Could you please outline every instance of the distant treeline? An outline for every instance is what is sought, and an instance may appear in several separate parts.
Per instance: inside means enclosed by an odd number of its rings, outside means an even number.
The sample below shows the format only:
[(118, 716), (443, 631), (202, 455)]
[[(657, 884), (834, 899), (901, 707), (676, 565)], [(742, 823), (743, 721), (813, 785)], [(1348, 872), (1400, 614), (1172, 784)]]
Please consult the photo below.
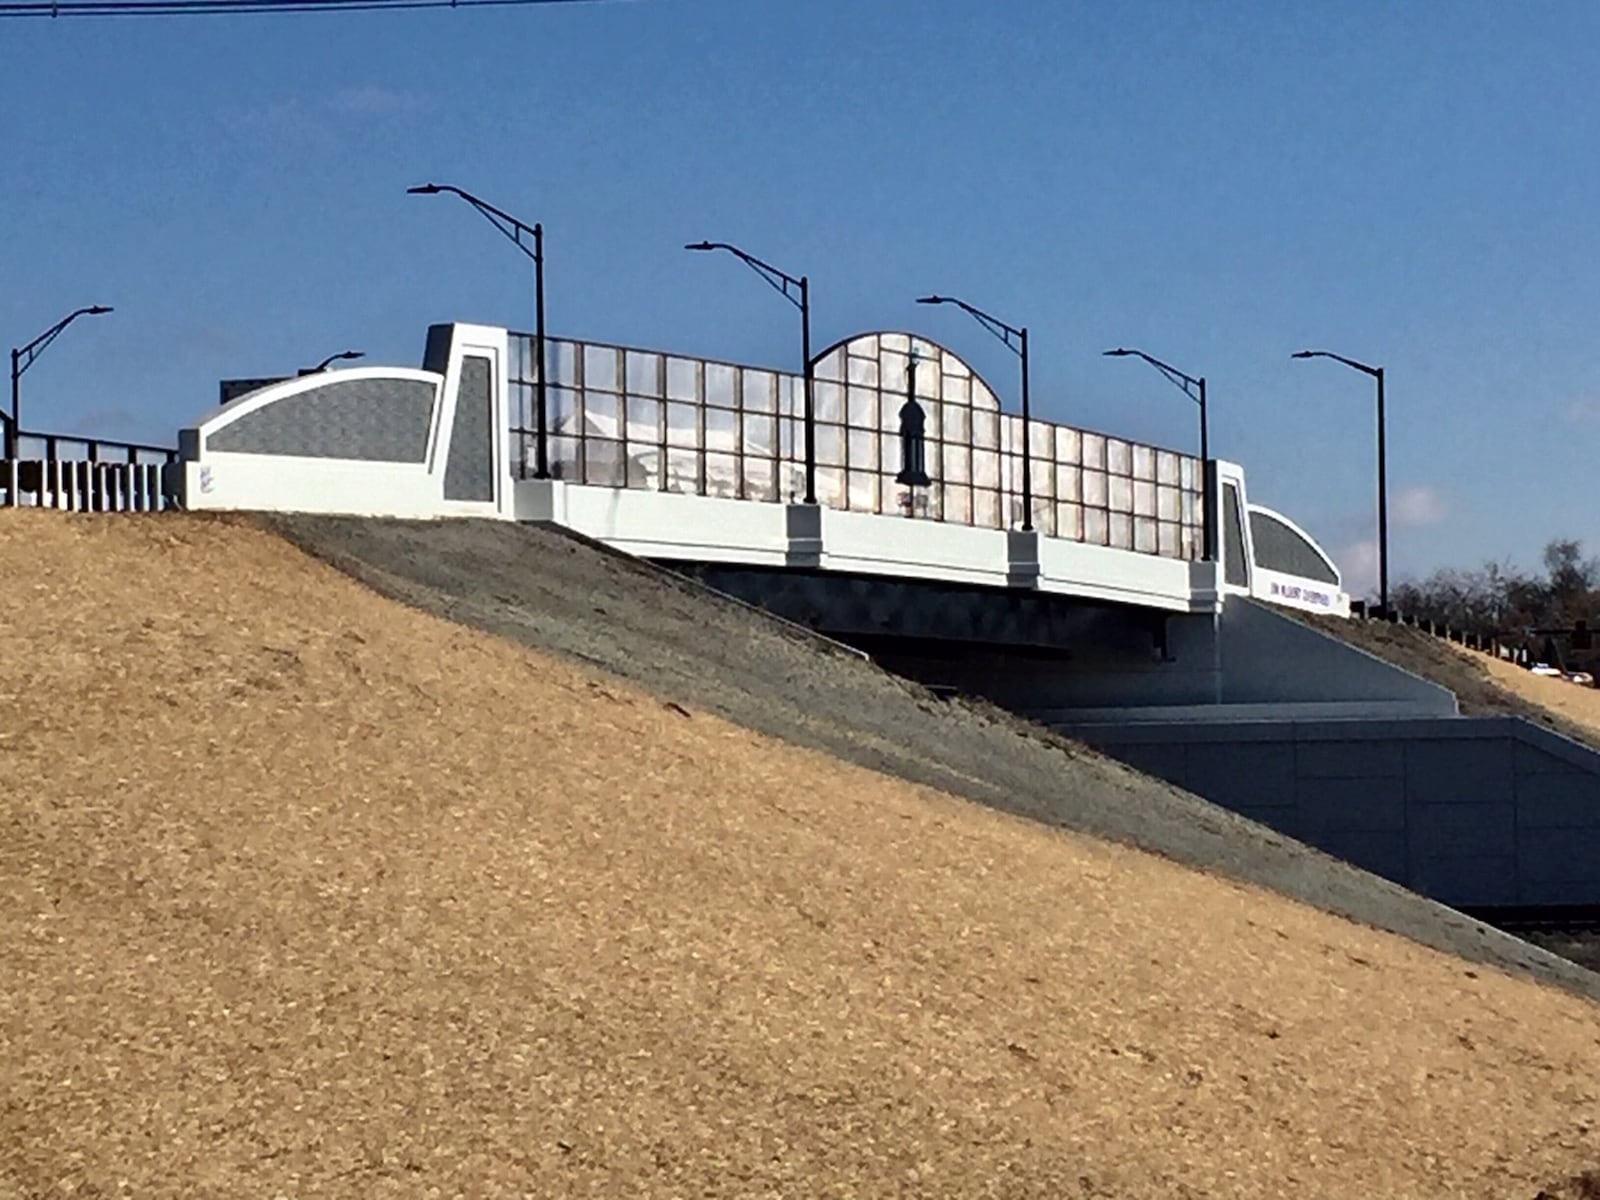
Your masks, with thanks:
[[(1486, 637), (1496, 635), (1508, 642), (1520, 641), (1529, 631), (1567, 630), (1583, 624), (1593, 627), (1592, 615), (1600, 608), (1600, 559), (1585, 557), (1581, 541), (1562, 539), (1549, 542), (1542, 553), (1543, 574), (1527, 573), (1508, 564), (1488, 563), (1476, 570), (1440, 569), (1421, 581), (1403, 581), (1391, 591), (1392, 606), (1406, 616)], [(1576, 647), (1563, 637), (1558, 644), (1583, 654), (1590, 650), (1581, 634)], [(1537, 655), (1546, 635), (1542, 633), (1527, 640)]]

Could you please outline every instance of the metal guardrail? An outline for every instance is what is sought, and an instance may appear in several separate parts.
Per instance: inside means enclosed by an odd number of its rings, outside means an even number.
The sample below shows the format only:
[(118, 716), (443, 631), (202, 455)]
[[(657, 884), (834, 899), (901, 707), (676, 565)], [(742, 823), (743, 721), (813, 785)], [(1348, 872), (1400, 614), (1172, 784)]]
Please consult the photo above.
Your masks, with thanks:
[(0, 503), (12, 507), (42, 507), (74, 511), (161, 511), (176, 507), (175, 471), (178, 460), (177, 448), (106, 439), (25, 431), (8, 440), (14, 450), (11, 457), (0, 460)]

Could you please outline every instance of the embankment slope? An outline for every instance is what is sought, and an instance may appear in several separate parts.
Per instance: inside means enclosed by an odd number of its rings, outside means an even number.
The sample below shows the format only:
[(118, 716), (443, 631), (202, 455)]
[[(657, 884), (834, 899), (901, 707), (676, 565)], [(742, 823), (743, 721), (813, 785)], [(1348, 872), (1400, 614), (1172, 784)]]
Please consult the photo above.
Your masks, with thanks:
[(16, 582), (0, 610), (0, 813), (0, 1195), (1140, 1196), (1533, 1196), (1599, 1161), (1600, 1040), (1591, 1001), (1128, 848), (1044, 827), (764, 736), (599, 672), (389, 602), (263, 531), (228, 519), (78, 517), (0, 512), (0, 573)]
[(629, 679), (662, 697), (719, 715), (752, 730), (876, 771), (1067, 829), (1137, 845), (1185, 864), (1227, 874), (1453, 953), (1517, 969), (1600, 996), (1600, 979), (1400, 888), (989, 706), (959, 701), (941, 704), (922, 689), (707, 589), (556, 530), (494, 521), (414, 522), (274, 514), (262, 524), (397, 601)]
[(1416, 628), (1379, 621), (1349, 620), (1294, 613), (1302, 621), (1455, 693), (1463, 716), (1517, 716), (1600, 750), (1600, 692), (1533, 675), (1523, 668), (1459, 646)]

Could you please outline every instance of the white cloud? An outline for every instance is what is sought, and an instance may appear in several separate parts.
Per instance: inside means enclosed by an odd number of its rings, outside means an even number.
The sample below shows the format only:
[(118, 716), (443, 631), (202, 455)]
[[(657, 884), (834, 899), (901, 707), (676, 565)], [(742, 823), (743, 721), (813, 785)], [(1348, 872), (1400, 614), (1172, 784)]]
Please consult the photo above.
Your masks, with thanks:
[(1332, 553), (1335, 564), (1340, 569), (1343, 590), (1356, 599), (1376, 596), (1378, 581), (1378, 548), (1375, 540), (1367, 539), (1348, 544)]
[(1567, 405), (1564, 415), (1569, 422), (1576, 423), (1586, 423), (1600, 419), (1600, 396), (1585, 396), (1573, 400)]
[(1391, 511), (1391, 517), (1395, 524), (1402, 527), (1424, 527), (1438, 524), (1445, 520), (1449, 512), (1449, 506), (1445, 495), (1439, 490), (1427, 485), (1414, 485), (1403, 489), (1396, 495)]
[(427, 104), (424, 95), (367, 83), (317, 98), (289, 97), (243, 108), (222, 110), (221, 118), (235, 134), (247, 136), (289, 155), (316, 155), (336, 152), (341, 142), (358, 133), (363, 127), (422, 109)]
[(384, 116), (413, 112), (421, 107), (421, 98), (414, 93), (392, 89), (370, 83), (338, 92), (328, 103), (328, 107), (337, 112), (361, 116)]

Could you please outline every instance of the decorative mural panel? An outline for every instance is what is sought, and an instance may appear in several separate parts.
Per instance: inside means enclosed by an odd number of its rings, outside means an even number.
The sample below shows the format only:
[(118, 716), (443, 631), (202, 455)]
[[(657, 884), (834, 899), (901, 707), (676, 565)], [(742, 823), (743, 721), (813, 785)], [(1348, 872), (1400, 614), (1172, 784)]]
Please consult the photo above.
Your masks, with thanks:
[(492, 364), (490, 359), (480, 355), (466, 354), (462, 361), (453, 429), (451, 435), (443, 487), (444, 499), (489, 502), (494, 500), (494, 471)]
[(1223, 484), (1222, 489), (1222, 508), (1225, 518), (1224, 543), (1224, 579), (1227, 584), (1241, 587), (1248, 586), (1248, 576), (1243, 527), (1243, 520), (1238, 490), (1234, 484)]
[(1335, 585), (1339, 583), (1338, 573), (1319, 550), (1306, 538), (1272, 514), (1253, 508), (1249, 515), (1255, 561), (1267, 569)]
[[(592, 343), (546, 340), (549, 460), (553, 476), (576, 482), (792, 503), (804, 499), (803, 378), (786, 372)], [(964, 361), (934, 342), (902, 332), (859, 335), (824, 351), (814, 362), (816, 500), (827, 507), (995, 528), (1016, 528), (1022, 523), (1022, 419), (1003, 410), (996, 393)], [(1199, 462), (1191, 456), (1035, 419), (1028, 429), (1033, 527), (1049, 536), (1184, 559), (1199, 557), (1202, 521)], [(512, 419), (531, 463), (537, 374), (531, 335), (511, 335)]]
[(425, 462), (435, 396), (435, 386), (422, 380), (373, 378), (341, 379), (336, 372), (324, 383), (246, 413), (206, 435), (206, 449), (213, 451), (403, 463)]

